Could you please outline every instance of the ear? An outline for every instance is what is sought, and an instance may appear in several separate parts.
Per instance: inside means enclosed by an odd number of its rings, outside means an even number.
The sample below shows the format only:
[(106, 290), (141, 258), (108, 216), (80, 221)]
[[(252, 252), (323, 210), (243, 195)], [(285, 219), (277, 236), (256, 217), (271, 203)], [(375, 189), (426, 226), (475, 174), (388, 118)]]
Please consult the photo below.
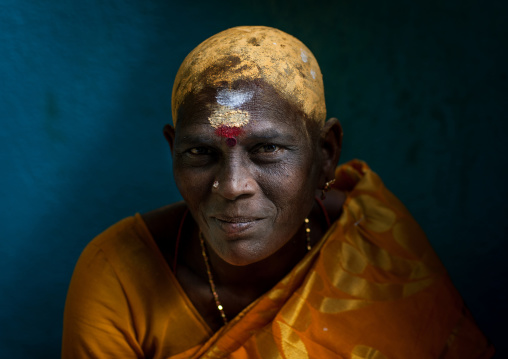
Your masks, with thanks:
[(168, 124), (166, 124), (163, 129), (163, 133), (170, 147), (171, 152), (173, 155), (174, 151), (175, 131), (174, 127)]
[(324, 186), (325, 182), (329, 181), (335, 177), (335, 170), (338, 164), (340, 158), (342, 146), (342, 137), (343, 133), (341, 125), (337, 118), (330, 118), (324, 125), (321, 130), (320, 137), (323, 171), (322, 183), (320, 185)]

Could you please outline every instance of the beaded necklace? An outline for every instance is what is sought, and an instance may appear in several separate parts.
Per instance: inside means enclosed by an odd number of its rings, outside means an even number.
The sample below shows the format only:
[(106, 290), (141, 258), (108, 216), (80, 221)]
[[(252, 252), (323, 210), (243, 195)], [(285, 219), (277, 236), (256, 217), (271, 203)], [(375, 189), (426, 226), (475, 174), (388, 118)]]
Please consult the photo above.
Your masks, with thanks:
[(201, 231), (199, 233), (199, 237), (202, 251), (202, 255), (205, 263), (207, 273), (210, 286), (214, 299), (216, 306), (219, 311), (224, 323), (224, 325), (227, 325), (228, 321), (224, 311), (224, 309), (220, 302), (216, 289), (213, 279), (209, 263), (208, 256), (207, 256), (203, 237)]

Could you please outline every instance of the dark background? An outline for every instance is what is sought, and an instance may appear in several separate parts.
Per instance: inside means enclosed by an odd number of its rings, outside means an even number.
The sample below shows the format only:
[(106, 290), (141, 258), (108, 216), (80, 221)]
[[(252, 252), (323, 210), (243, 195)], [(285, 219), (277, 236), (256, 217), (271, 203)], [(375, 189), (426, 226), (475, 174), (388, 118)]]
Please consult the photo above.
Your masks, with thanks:
[(507, 173), (507, 5), (506, 1), (369, 0), (292, 2), (263, 0), (236, 2), (226, 1), (109, 0), (69, 1), (0, 0), (0, 204), (2, 209), (0, 244), (0, 356), (7, 358), (57, 358), (60, 354), (61, 321), (67, 288), (75, 263), (82, 249), (94, 236), (125, 216), (159, 207), (179, 199), (171, 174), (171, 159), (161, 131), (164, 124), (171, 121), (170, 100), (173, 78), (184, 56), (201, 41), (219, 31), (237, 25), (265, 25), (277, 27), (301, 39), (316, 55), (324, 75), (328, 114), (340, 118), (345, 131), (343, 161), (355, 158), (365, 159), (420, 222), (480, 326), (498, 349), (498, 358), (508, 357), (506, 338), (507, 308)]

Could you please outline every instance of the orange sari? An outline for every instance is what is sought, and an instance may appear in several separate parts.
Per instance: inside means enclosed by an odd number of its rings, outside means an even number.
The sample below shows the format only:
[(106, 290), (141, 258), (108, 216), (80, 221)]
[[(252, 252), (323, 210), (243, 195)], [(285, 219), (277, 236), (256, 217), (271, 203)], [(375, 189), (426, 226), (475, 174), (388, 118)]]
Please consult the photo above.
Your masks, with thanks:
[[(204, 358), (368, 358), (373, 359), (396, 358), (490, 358), (494, 351), (476, 325), (422, 231), (406, 209), (384, 186), (378, 176), (361, 161), (353, 161), (337, 169), (335, 187), (348, 193), (340, 219), (334, 223), (325, 236), (285, 278), (216, 333), (211, 332), (190, 302), (162, 258), (145, 227), (138, 225), (137, 236), (144, 238), (136, 250), (126, 254), (126, 258), (141, 252), (151, 253), (151, 264), (144, 264), (143, 273), (115, 263), (120, 261), (108, 248), (115, 248), (111, 236), (119, 237), (119, 229), (94, 241), (93, 256), (84, 252), (76, 268), (66, 305), (63, 358), (103, 357)], [(115, 276), (105, 284), (99, 284), (97, 278), (85, 280), (84, 267), (90, 274), (99, 246)], [(108, 297), (98, 306), (88, 286)], [(171, 296), (171, 306), (161, 300), (161, 296)], [(136, 279), (149, 273), (152, 283), (146, 283), (147, 279)], [(99, 331), (94, 329), (93, 318), (100, 322)], [(146, 293), (138, 294), (141, 284)], [(88, 320), (88, 325), (75, 324)], [(108, 275), (102, 267), (100, 275)], [(151, 279), (157, 274), (159, 279)]]

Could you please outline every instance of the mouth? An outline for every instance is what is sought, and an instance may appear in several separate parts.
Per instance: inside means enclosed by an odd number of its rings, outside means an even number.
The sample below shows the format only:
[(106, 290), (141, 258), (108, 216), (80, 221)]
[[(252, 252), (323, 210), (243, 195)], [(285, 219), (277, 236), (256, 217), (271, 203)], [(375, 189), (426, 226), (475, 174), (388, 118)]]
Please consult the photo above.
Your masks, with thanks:
[(246, 223), (253, 222), (257, 220), (260, 220), (260, 218), (252, 217), (244, 217), (240, 216), (236, 217), (218, 216), (215, 216), (214, 218), (219, 221), (227, 223)]
[(253, 217), (246, 217), (240, 216), (236, 217), (222, 216), (215, 216), (211, 218), (213, 218), (215, 222), (222, 231), (227, 235), (236, 235), (254, 228), (263, 220), (263, 218)]

